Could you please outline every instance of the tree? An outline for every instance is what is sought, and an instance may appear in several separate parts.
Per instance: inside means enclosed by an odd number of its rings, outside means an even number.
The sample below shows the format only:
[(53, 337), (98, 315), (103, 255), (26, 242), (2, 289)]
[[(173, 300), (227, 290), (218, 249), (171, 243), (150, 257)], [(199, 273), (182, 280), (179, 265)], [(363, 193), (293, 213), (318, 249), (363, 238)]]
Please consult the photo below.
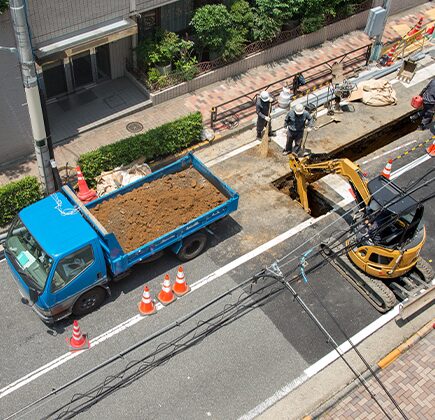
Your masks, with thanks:
[(203, 48), (208, 48), (212, 51), (220, 53), (223, 49), (225, 44), (229, 37), (229, 33), (232, 26), (231, 17), (225, 5), (206, 5), (196, 10), (195, 14), (190, 23), (195, 31), (198, 44)]
[(233, 28), (239, 31), (244, 37), (248, 38), (249, 34), (252, 30), (254, 23), (254, 14), (248, 1), (244, 0), (235, 0), (230, 7), (231, 20), (233, 24)]
[(254, 38), (258, 40), (269, 40), (274, 38), (281, 30), (282, 24), (296, 15), (304, 4), (304, 0), (255, 0), (256, 8), (254, 19), (254, 29), (253, 27)]
[(9, 6), (9, 1), (7, 0), (0, 0), (0, 15), (4, 13), (3, 12), (7, 10)]

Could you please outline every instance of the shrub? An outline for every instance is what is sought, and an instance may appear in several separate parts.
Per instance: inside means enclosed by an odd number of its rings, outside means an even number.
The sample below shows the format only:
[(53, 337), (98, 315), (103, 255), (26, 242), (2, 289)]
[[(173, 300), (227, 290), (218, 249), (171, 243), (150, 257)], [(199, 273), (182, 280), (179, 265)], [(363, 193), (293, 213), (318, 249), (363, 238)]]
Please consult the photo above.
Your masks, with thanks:
[(197, 67), (198, 61), (196, 57), (183, 57), (175, 63), (175, 67), (177, 72), (180, 76), (182, 79), (186, 81), (191, 80), (195, 77), (198, 72), (198, 68)]
[(139, 158), (143, 158), (147, 161), (173, 154), (187, 147), (200, 141), (200, 137), (202, 128), (202, 117), (201, 113), (197, 112), (150, 130), (146, 133), (135, 135), (112, 144), (101, 147), (99, 149), (81, 155), (78, 161), (84, 175), (91, 186), (95, 185), (95, 178), (104, 171), (108, 171), (120, 166), (128, 164)]
[(9, 1), (7, 0), (0, 0), (0, 15), (5, 11), (8, 9), (9, 5)]
[(302, 19), (301, 24), (302, 30), (304, 34), (314, 32), (322, 28), (325, 24), (325, 19), (324, 15), (320, 14), (321, 15), (310, 17), (306, 17)]
[(231, 20), (233, 24), (233, 29), (237, 30), (242, 35), (249, 38), (249, 34), (251, 33), (254, 23), (254, 14), (248, 1), (244, 0), (235, 0), (230, 9)]
[(19, 211), (25, 207), (39, 200), (43, 197), (41, 187), (36, 177), (30, 176), (26, 176), (20, 180), (12, 182), (0, 187), (0, 226), (3, 227), (10, 223)]
[(229, 31), (229, 37), (225, 43), (225, 47), (223, 51), (221, 56), (223, 60), (227, 62), (232, 61), (243, 55), (247, 39), (245, 37), (242, 32), (235, 28), (234, 28)]
[(231, 18), (230, 14), (225, 5), (207, 5), (197, 9), (190, 23), (195, 31), (197, 40), (201, 47), (209, 48), (212, 51), (221, 52), (228, 38), (228, 33), (232, 26)]
[[(254, 24), (253, 31), (254, 39), (259, 40), (272, 40), (281, 30), (282, 24), (296, 15), (299, 11), (302, 5), (305, 7), (304, 0), (255, 0), (256, 6), (256, 12), (254, 18)], [(309, 0), (313, 2), (317, 0)]]

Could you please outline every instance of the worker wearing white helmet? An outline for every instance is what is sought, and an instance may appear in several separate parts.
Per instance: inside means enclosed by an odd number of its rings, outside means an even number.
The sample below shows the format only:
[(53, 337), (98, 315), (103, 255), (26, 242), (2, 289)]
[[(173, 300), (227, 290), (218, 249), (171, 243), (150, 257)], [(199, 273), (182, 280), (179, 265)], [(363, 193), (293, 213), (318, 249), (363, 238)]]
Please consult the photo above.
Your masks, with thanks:
[(268, 130), (269, 136), (273, 136), (276, 134), (272, 131), (270, 113), (273, 99), (271, 95), (266, 91), (262, 91), (260, 95), (257, 97), (256, 106), (256, 112), (258, 116), (257, 121), (257, 139), (261, 139), (263, 130), (267, 123), (269, 122), (268, 126)]
[(285, 156), (290, 153), (294, 153), (300, 156), (303, 154), (303, 150), (301, 150), (302, 141), (305, 127), (307, 126), (307, 131), (311, 131), (313, 124), (313, 120), (309, 112), (305, 110), (304, 106), (302, 104), (298, 104), (289, 111), (285, 118), (284, 127), (288, 128), (287, 129), (287, 140), (285, 148), (282, 152)]

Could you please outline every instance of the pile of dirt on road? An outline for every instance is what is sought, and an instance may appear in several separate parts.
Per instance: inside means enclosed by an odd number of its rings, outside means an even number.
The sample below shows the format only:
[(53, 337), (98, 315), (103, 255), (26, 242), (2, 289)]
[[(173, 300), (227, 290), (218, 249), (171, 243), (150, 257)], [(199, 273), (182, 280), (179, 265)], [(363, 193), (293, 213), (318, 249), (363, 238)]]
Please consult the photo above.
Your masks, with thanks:
[(227, 198), (220, 192), (197, 171), (193, 167), (180, 172), (165, 176), (126, 194), (114, 198), (99, 204), (90, 211), (108, 231), (114, 233), (123, 249), (127, 253), (160, 236), (167, 233), (225, 202)]

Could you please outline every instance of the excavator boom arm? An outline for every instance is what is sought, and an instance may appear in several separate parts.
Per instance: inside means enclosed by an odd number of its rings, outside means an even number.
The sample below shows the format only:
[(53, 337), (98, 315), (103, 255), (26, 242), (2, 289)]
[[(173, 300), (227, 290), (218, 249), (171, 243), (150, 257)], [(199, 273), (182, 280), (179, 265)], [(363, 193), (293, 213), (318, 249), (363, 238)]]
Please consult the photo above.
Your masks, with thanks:
[(371, 196), (365, 180), (358, 165), (346, 158), (340, 159), (336, 159), (318, 163), (310, 163), (308, 157), (300, 159), (292, 153), (289, 158), (289, 164), (295, 178), (296, 190), (301, 204), (308, 213), (311, 213), (308, 198), (308, 185), (324, 175), (332, 173), (341, 175), (347, 179), (352, 185), (354, 189), (359, 195), (359, 199), (363, 201), (365, 205), (368, 205), (371, 199)]

